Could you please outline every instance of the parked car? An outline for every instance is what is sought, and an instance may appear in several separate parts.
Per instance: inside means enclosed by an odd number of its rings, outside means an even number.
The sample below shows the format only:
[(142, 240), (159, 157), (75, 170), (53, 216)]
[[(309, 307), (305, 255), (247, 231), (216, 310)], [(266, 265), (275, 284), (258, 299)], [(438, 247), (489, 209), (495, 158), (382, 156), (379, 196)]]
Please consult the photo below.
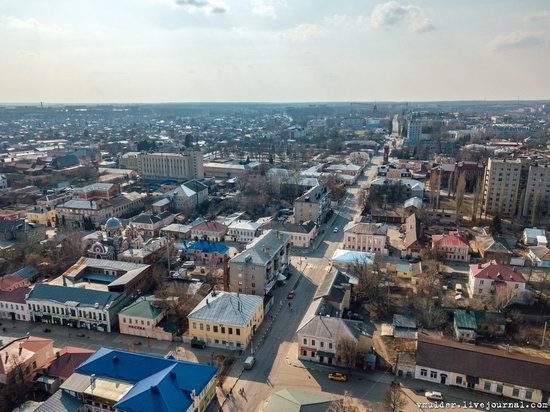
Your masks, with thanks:
[(333, 232), (334, 233), (338, 233), (339, 230), (338, 227), (334, 227)]
[(287, 299), (293, 299), (295, 295), (295, 291), (293, 290), (292, 290), (288, 292)]
[(331, 380), (342, 382), (347, 382), (348, 378), (348, 376), (342, 373), (338, 372), (333, 372), (335, 373), (329, 373), (328, 375), (328, 379)]
[(443, 397), (441, 393), (436, 391), (427, 391), (429, 392), (425, 392), (425, 396), (428, 400), (437, 401), (442, 401), (443, 399)]
[(256, 362), (256, 361), (255, 357), (251, 356), (247, 357), (244, 363), (244, 369), (251, 370), (254, 365)]
[(357, 313), (353, 312), (348, 312), (347, 316), (348, 318), (348, 319), (360, 321), (364, 321), (364, 317), (361, 315)]

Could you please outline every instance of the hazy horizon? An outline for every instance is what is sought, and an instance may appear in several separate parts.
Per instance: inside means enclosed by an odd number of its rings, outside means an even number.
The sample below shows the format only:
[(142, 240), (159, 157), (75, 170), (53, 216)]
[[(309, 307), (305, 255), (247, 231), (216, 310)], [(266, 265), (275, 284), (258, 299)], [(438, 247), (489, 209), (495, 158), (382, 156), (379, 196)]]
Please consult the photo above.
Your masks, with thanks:
[(550, 3), (546, 0), (499, 0), (451, 2), (424, 0), (322, 2), (313, 0), (123, 0), (114, 1), (28, 0), (22, 2), (0, 0), (0, 54), (4, 63), (0, 66), (0, 102), (8, 104), (75, 104), (189, 103), (385, 102), (405, 102), (543, 100), (550, 98), (550, 84), (547, 73), (550, 62)]

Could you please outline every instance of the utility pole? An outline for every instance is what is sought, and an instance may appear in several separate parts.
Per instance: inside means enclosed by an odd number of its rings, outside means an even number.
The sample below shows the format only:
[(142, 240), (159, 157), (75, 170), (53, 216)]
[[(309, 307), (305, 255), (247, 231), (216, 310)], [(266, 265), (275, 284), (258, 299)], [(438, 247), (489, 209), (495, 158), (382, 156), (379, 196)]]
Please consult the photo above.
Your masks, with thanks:
[(544, 345), (545, 337), (547, 326), (547, 321), (545, 321), (545, 323), (543, 333), (541, 345), (542, 348)]

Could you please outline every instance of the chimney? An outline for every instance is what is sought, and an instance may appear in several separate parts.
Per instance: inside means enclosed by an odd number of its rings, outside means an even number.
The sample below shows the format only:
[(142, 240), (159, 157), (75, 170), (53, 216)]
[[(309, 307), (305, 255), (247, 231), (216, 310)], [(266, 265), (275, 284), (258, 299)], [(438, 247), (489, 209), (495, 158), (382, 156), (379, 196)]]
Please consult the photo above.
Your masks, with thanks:
[(226, 256), (224, 256), (223, 267), (223, 279), (224, 291), (229, 291), (229, 276), (228, 257)]
[(481, 269), (482, 267), (482, 263), (478, 263), (478, 268)]
[(19, 346), (19, 357), (21, 355), (22, 351), (22, 344), (20, 341)]
[(58, 350), (56, 353), (56, 359), (59, 359), (60, 357), (60, 353)]

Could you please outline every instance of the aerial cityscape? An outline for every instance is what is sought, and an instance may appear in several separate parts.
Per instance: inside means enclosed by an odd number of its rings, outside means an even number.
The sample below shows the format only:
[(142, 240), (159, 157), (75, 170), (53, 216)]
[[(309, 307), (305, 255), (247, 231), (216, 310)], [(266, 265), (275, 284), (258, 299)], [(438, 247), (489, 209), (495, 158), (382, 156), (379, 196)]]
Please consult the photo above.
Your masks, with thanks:
[(474, 2), (396, 1), (349, 2), (269, 0), (33, 0), (0, 2), (0, 412), (330, 412), (497, 411), (549, 410), (550, 391), (550, 4), (543, 0)]

